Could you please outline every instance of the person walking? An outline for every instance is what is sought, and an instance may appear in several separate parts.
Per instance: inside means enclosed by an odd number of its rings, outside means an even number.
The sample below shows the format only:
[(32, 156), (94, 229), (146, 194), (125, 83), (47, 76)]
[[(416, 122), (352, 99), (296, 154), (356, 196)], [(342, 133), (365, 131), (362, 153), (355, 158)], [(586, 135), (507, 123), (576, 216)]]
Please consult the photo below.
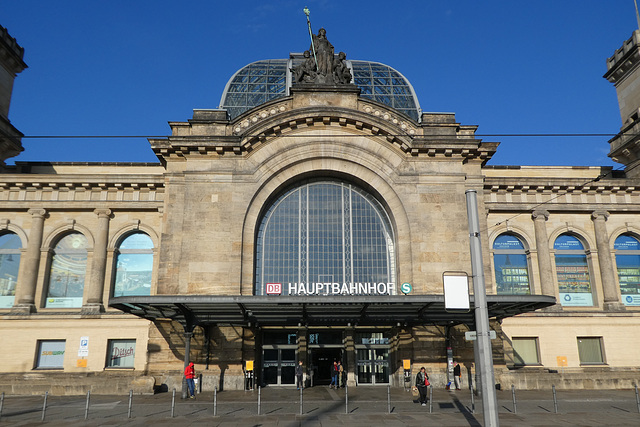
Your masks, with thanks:
[(303, 377), (304, 373), (303, 366), (303, 362), (300, 360), (297, 366), (295, 371), (297, 380), (297, 389), (299, 390), (303, 388)]
[(331, 368), (331, 380), (329, 388), (337, 388), (338, 374), (338, 370), (337, 361), (333, 361), (333, 365)]
[(416, 377), (415, 383), (418, 389), (419, 393), (419, 401), (422, 406), (426, 406), (428, 386), (430, 385), (426, 371), (425, 367), (421, 367), (421, 368)]
[(340, 388), (344, 386), (343, 383), (343, 367), (340, 361), (338, 361), (337, 364), (337, 373), (338, 377), (337, 382), (337, 388)]
[(453, 369), (454, 381), (456, 390), (461, 390), (461, 369), (460, 364), (456, 362)]
[(189, 394), (189, 398), (194, 399), (195, 399), (195, 372), (194, 363), (190, 362), (185, 369), (184, 373), (187, 383)]

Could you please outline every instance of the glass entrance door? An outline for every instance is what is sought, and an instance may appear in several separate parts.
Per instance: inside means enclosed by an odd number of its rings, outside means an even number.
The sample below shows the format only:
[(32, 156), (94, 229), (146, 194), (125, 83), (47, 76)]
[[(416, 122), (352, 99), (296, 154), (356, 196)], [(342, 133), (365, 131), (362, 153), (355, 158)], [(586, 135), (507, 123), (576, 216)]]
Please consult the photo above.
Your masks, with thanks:
[(263, 383), (273, 385), (291, 385), (295, 383), (296, 348), (283, 348), (279, 346), (273, 346), (270, 348), (263, 348)]
[(388, 348), (356, 348), (358, 384), (389, 384), (389, 352)]

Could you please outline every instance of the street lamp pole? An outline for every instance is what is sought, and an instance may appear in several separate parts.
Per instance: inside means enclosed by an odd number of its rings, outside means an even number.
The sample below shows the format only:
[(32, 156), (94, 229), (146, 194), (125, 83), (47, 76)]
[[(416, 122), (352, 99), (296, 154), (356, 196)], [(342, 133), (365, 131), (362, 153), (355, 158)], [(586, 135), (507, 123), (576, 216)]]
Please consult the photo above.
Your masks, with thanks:
[(489, 322), (481, 247), (477, 201), (477, 191), (469, 189), (465, 191), (467, 206), (470, 242), (470, 247), (474, 293), (474, 298), (477, 344), (475, 358), (476, 369), (480, 370), (480, 387), (483, 406), (484, 427), (499, 427), (497, 399), (496, 395)]

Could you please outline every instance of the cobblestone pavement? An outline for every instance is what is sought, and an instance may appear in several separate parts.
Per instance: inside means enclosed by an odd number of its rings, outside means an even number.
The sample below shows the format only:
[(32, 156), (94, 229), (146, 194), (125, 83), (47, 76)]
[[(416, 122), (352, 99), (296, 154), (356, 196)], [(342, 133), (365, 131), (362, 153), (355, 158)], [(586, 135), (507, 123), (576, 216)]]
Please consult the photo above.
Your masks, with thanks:
[[(1, 425), (28, 426), (32, 425), (71, 426), (176, 426), (332, 426), (369, 427), (378, 425), (399, 426), (482, 426), (483, 420), (480, 401), (476, 397), (474, 409), (469, 390), (455, 391), (434, 390), (431, 405), (421, 406), (406, 390), (383, 387), (350, 387), (346, 399), (344, 389), (334, 390), (323, 386), (304, 390), (301, 416), (300, 393), (294, 388), (268, 387), (260, 390), (260, 406), (258, 406), (258, 391), (225, 391), (217, 393), (216, 415), (214, 415), (213, 392), (201, 393), (196, 400), (184, 400), (176, 393), (174, 412), (172, 419), (172, 392), (153, 395), (133, 395), (129, 419), (129, 395), (91, 395), (88, 416), (85, 421), (86, 396), (48, 396), (44, 423), (42, 421), (44, 396), (19, 396), (5, 395), (0, 420)], [(551, 391), (516, 391), (516, 412), (510, 390), (498, 391), (500, 426), (640, 426), (640, 415), (634, 390), (572, 391), (557, 391), (557, 414)]]

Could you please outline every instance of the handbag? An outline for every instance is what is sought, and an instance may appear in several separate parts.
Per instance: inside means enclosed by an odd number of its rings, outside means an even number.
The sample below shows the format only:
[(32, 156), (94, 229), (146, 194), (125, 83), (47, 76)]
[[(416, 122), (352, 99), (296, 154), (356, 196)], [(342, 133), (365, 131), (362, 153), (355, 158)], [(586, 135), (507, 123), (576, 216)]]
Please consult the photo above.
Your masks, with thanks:
[(411, 390), (412, 394), (413, 397), (417, 397), (419, 394), (418, 388), (415, 386), (413, 386)]
[(430, 384), (429, 380), (425, 377), (425, 386), (430, 386)]

